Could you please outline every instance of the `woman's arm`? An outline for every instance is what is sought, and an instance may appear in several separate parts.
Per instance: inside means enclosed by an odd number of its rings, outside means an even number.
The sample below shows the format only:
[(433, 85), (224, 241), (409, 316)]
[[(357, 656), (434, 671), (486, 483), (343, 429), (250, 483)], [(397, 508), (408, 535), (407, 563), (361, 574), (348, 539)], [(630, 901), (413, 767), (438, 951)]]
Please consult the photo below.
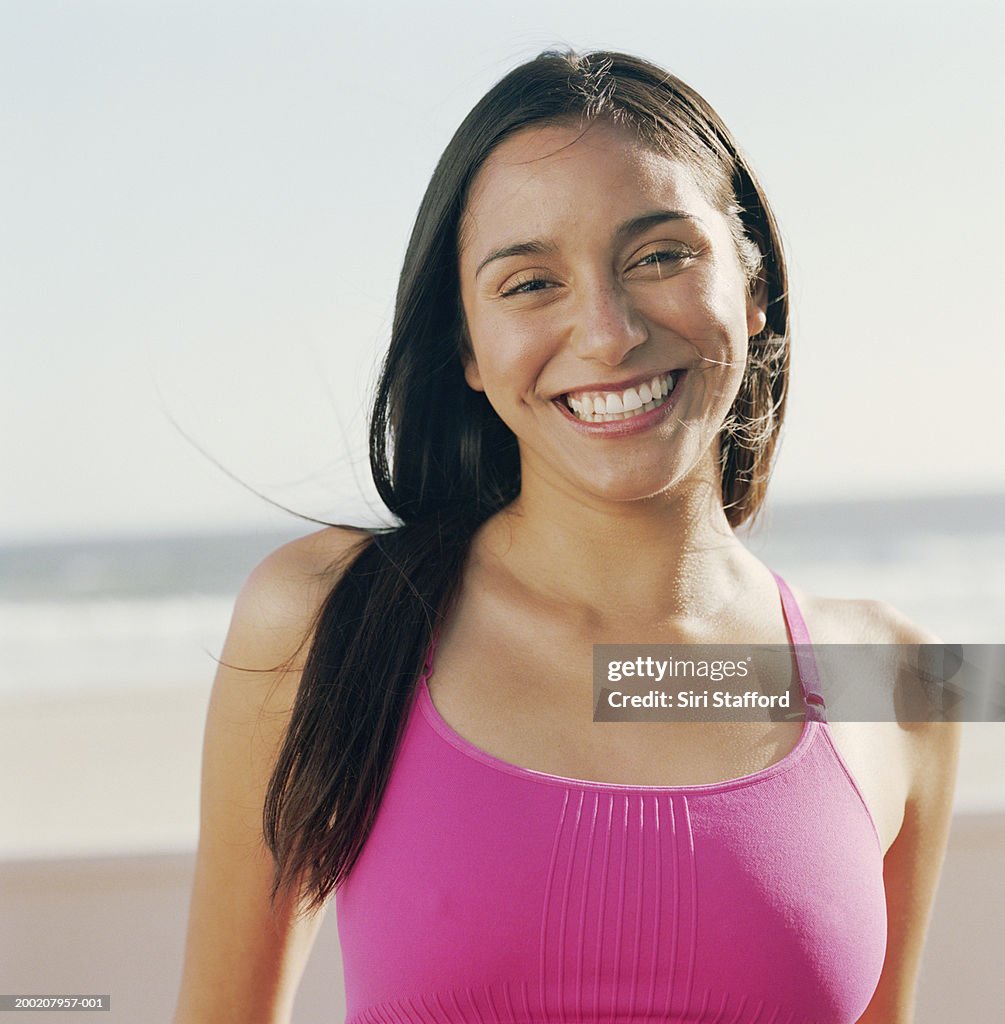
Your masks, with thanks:
[[(911, 782), (901, 829), (885, 856), (884, 869), (888, 923), (887, 953), (882, 974), (872, 999), (858, 1024), (913, 1024), (916, 988), (926, 935), (947, 844), (951, 822), (961, 726), (954, 722), (905, 723)], [(917, 629), (891, 609), (896, 644), (939, 643), (937, 639)]]
[[(296, 653), (334, 579), (320, 575), (329, 563), (358, 541), (358, 534), (328, 529), (278, 549), (255, 569), (239, 595), (212, 692), (204, 737), (200, 832), (180, 993), (174, 1019), (175, 1024), (279, 1024), (289, 1020), (298, 984), (324, 913), (300, 918), (296, 901), (288, 897), (269, 905), (273, 861), (263, 842), (262, 819), (265, 791), (289, 720), (307, 647)], [(276, 669), (294, 655), (289, 672)]]

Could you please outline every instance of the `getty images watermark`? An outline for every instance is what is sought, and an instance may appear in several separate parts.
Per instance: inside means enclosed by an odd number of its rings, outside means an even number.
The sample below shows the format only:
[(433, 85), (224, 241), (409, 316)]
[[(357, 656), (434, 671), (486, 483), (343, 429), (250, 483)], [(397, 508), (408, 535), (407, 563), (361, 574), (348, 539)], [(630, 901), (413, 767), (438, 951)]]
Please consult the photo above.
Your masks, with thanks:
[(718, 721), (799, 720), (805, 716), (804, 689), (822, 695), (828, 720), (836, 721), (1005, 721), (1005, 645), (667, 645), (620, 645), (594, 644), (594, 721)]

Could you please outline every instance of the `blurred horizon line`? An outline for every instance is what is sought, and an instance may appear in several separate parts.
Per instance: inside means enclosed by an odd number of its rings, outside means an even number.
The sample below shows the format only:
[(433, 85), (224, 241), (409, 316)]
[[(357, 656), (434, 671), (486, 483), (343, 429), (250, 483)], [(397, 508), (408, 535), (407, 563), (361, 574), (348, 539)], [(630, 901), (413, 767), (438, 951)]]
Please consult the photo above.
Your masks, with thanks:
[[(844, 525), (851, 525), (849, 519), (873, 522), (878, 518), (886, 523), (897, 519), (897, 512), (911, 510), (911, 526), (915, 528), (945, 527), (947, 519), (964, 519), (970, 528), (1005, 523), (1005, 487), (995, 490), (878, 495), (768, 498), (753, 526), (742, 525), (736, 532), (743, 538), (783, 529), (803, 528), (814, 520), (826, 520), (838, 510)], [(0, 531), (0, 549), (47, 549), (85, 545), (115, 545), (147, 542), (212, 540), (216, 538), (269, 537), (293, 539), (333, 523), (313, 521), (289, 510), (287, 526), (278, 522), (283, 510), (275, 510), (275, 522), (246, 520), (229, 525), (213, 522), (200, 525), (157, 526), (148, 529), (130, 527), (79, 531)], [(379, 526), (373, 508), (346, 508), (342, 523), (370, 529)], [(980, 515), (972, 518), (965, 515), (980, 508)]]

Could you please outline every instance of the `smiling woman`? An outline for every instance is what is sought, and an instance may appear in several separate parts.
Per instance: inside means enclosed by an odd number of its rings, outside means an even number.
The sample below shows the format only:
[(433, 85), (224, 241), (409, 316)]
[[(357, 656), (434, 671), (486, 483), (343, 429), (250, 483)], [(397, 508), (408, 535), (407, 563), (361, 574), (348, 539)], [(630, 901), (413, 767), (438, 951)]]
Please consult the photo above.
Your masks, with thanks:
[(511, 72), (473, 108), (444, 153), (423, 200), (401, 274), (393, 329), (371, 420), (372, 470), (382, 497), (401, 525), (378, 533), (334, 526), (276, 551), (252, 574), (237, 605), (207, 721), (200, 842), (178, 1022), (285, 1021), (323, 908), (335, 894), (351, 1022), (640, 1021), (752, 1024), (909, 1022), (923, 939), (946, 839), (957, 742), (954, 727), (831, 724), (813, 656), (794, 655), (788, 690), (796, 719), (700, 723), (596, 723), (592, 716), (592, 646), (597, 643), (919, 643), (928, 637), (889, 608), (870, 601), (833, 601), (792, 588), (747, 550), (733, 531), (761, 508), (784, 412), (790, 349), (785, 268), (779, 234), (763, 192), (720, 118), (692, 89), (660, 69), (626, 54), (545, 54)]
[[(524, 501), (531, 483), (560, 488), (578, 477), (591, 492), (601, 486), (608, 497), (652, 498), (704, 480), (706, 493), (715, 493), (721, 473), (716, 441), (743, 379), (749, 340), (765, 329), (767, 293), (756, 248), (735, 244), (743, 232), (734, 203), (715, 208), (687, 164), (653, 151), (632, 129), (601, 119), (584, 128), (577, 123), (525, 129), (498, 146), (476, 176), (461, 226), (460, 277), (466, 324), (465, 377), (471, 387), (482, 392), (519, 441)], [(534, 238), (497, 247), (518, 226)], [(574, 430), (554, 422), (560, 415)]]

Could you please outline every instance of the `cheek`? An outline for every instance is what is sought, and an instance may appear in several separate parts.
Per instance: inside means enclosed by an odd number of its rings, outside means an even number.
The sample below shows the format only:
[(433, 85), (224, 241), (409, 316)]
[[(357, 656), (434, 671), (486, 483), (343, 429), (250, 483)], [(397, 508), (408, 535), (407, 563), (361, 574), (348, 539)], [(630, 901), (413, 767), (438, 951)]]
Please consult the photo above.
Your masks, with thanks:
[(532, 389), (537, 377), (547, 360), (546, 333), (525, 323), (501, 322), (498, 318), (484, 317), (471, 326), (469, 335), (474, 358), (471, 363), (476, 366), (482, 388), (490, 398), (496, 393), (502, 398), (504, 392), (526, 391)]
[(731, 260), (727, 266), (719, 266), (703, 281), (702, 298), (708, 316), (718, 322), (725, 332), (732, 334), (745, 332), (747, 312), (747, 287), (739, 267)]
[(742, 291), (720, 275), (710, 274), (691, 278), (686, 287), (655, 295), (645, 312), (648, 318), (691, 345), (697, 358), (717, 363), (734, 361), (738, 349), (745, 351), (747, 337), (746, 328), (747, 313), (745, 295)]
[[(691, 277), (686, 287), (672, 293), (668, 290), (662, 318), (663, 326), (690, 346), (693, 368), (686, 391), (688, 399), (680, 410), (681, 417), (695, 422), (702, 421), (716, 433), (735, 400), (745, 369), (748, 343), (746, 291), (738, 276), (719, 271)], [(659, 316), (654, 309), (650, 315)]]

